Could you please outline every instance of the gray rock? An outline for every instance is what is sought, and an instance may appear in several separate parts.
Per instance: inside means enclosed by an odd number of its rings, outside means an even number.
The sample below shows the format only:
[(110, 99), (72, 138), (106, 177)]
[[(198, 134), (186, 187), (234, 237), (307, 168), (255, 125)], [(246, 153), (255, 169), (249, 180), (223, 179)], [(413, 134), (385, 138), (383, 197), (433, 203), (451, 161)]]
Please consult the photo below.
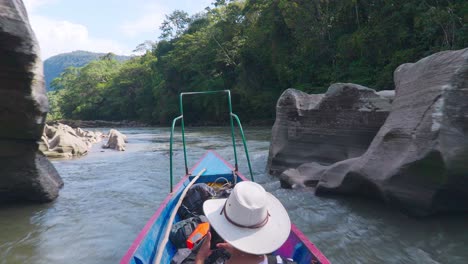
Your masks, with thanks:
[(339, 162), (331, 166), (321, 175), (316, 193), (350, 193), (381, 198), (387, 202), (398, 207), (411, 214), (424, 215), (448, 211), (468, 211), (468, 205), (468, 49), (440, 52), (414, 63), (402, 65), (395, 70), (396, 97), (393, 104), (391, 113), (368, 149), (361, 157)]
[(74, 129), (67, 125), (59, 123), (55, 123), (52, 125), (46, 125), (44, 129), (44, 133), (41, 139), (40, 145), (40, 149), (43, 153), (45, 155), (50, 158), (71, 158), (86, 155), (94, 143), (100, 142), (102, 139), (102, 133), (89, 131), (78, 128)]
[(125, 151), (125, 146), (127, 141), (127, 137), (123, 134), (119, 132), (119, 131), (115, 129), (111, 129), (108, 135), (108, 141), (104, 146), (103, 144), (102, 148), (108, 148), (120, 151)]
[[(338, 83), (330, 86), (326, 94), (309, 95), (294, 89), (288, 89), (281, 96), (277, 104), (276, 120), (272, 130), (272, 137), (267, 168), (270, 174), (279, 175), (287, 169), (295, 168), (305, 163), (316, 162), (319, 166), (329, 165), (342, 160), (360, 156), (365, 152), (387, 117), (391, 106), (391, 96), (381, 96), (372, 89), (360, 85), (344, 83)], [(306, 184), (292, 178), (291, 183), (300, 186)], [(284, 174), (281, 178), (286, 182), (290, 182)]]
[(293, 188), (311, 186), (316, 186), (321, 178), (322, 175), (329, 166), (324, 165), (314, 162), (310, 163), (306, 163), (301, 165), (295, 169), (288, 169), (282, 172), (279, 178), (282, 184), (282, 187), (288, 188), (291, 187)]
[(62, 125), (60, 124), (57, 128), (56, 132), (53, 137), (49, 142), (49, 152), (61, 153), (63, 158), (70, 158), (74, 156), (82, 156), (87, 154), (90, 147), (83, 139), (78, 136), (72, 128), (66, 125)]
[(59, 189), (63, 184), (57, 172), (52, 165), (38, 150), (38, 141), (41, 137), (48, 108), (48, 103), (45, 91), (42, 69), (42, 63), (40, 59), (38, 46), (28, 21), (27, 13), (21, 0), (0, 0), (0, 7), (0, 155), (0, 201), (23, 200), (45, 202), (50, 201), (57, 197)]

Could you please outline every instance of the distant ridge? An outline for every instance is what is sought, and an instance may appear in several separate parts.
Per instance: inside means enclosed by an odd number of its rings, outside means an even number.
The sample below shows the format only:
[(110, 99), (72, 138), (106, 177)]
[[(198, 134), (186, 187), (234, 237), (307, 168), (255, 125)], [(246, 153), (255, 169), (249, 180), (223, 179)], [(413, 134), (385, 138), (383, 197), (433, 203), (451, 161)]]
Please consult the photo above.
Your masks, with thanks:
[[(76, 67), (80, 67), (84, 66), (90, 62), (98, 59), (107, 53), (97, 53), (86, 51), (77, 50), (72, 52), (59, 54), (51, 57), (44, 61), (44, 74), (46, 86), (47, 91), (53, 90), (50, 85), (53, 80), (57, 77), (67, 68), (71, 66)], [(132, 57), (128, 56), (115, 55), (115, 59), (119, 61), (124, 61), (129, 59)]]

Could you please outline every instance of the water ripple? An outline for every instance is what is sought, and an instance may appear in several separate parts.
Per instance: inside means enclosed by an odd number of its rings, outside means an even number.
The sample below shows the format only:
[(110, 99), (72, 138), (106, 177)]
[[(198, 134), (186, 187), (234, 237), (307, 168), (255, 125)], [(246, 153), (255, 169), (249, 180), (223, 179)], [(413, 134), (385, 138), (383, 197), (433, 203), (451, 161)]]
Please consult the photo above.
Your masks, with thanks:
[[(56, 201), (46, 205), (37, 205), (6, 207), (0, 209), (0, 263), (117, 263), (143, 226), (166, 196), (169, 188), (168, 177), (168, 146), (169, 130), (165, 128), (151, 128), (121, 130), (128, 135), (129, 142), (126, 151), (121, 153), (109, 150), (102, 150), (98, 143), (88, 155), (80, 159), (53, 161), (64, 180), (65, 185)], [(293, 221), (323, 252), (334, 263), (468, 263), (468, 252), (466, 248), (468, 241), (468, 216), (448, 216), (429, 219), (412, 219), (380, 203), (351, 197), (322, 198), (314, 196), (311, 188), (292, 190), (281, 189), (278, 181), (265, 173), (269, 142), (269, 129), (247, 128), (246, 132), (254, 173), (257, 181), (281, 200), (287, 209)], [(187, 136), (189, 164), (193, 164), (205, 153), (206, 149), (214, 148), (227, 160), (233, 164), (234, 158), (228, 129), (222, 128), (194, 129), (189, 127)], [(180, 133), (175, 138), (174, 152), (177, 180), (183, 175), (183, 156)], [(246, 175), (248, 171), (242, 146), (238, 140), (240, 170)]]

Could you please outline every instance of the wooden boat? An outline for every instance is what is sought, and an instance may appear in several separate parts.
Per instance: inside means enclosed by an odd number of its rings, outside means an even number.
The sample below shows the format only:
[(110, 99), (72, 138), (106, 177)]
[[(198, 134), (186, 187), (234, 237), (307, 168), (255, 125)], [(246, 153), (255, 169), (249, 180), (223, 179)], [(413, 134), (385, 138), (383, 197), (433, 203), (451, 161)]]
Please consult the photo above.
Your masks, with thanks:
[[(184, 130), (183, 117), (182, 96), (189, 94), (200, 94), (198, 93), (181, 93), (180, 98), (181, 115), (173, 121), (171, 136), (170, 155), (171, 192), (165, 199), (161, 205), (144, 227), (121, 260), (120, 264), (154, 264), (156, 253), (163, 254), (159, 263), (169, 264), (171, 260), (178, 250), (171, 242), (161, 244), (168, 227), (170, 218), (184, 190), (194, 178), (193, 175), (204, 173), (196, 181), (196, 183), (212, 183), (221, 177), (225, 178), (231, 182), (249, 181), (246, 177), (238, 171), (233, 125), (233, 120), (237, 121), (241, 132), (252, 181), (253, 177), (242, 127), (238, 118), (232, 113), (230, 101), (230, 91), (213, 91), (200, 93), (211, 93), (224, 92), (228, 93), (229, 105), (235, 162), (234, 167), (213, 151), (209, 151), (198, 161), (199, 162), (188, 171), (187, 165)], [(310, 264), (308, 263), (326, 264), (330, 263), (324, 255), (308, 239), (293, 223), (288, 240), (273, 254), (291, 258), (299, 264)], [(172, 189), (172, 145), (174, 128), (177, 120), (182, 120), (182, 136), (183, 142), (186, 174), (176, 186)], [(174, 223), (181, 220), (177, 215), (172, 222)]]

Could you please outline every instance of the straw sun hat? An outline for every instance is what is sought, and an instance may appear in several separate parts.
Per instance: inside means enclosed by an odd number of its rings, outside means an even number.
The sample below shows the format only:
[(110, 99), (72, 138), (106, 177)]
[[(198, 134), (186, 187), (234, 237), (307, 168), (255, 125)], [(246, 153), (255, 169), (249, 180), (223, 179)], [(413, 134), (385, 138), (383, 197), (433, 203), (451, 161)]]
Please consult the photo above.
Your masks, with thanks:
[(237, 249), (244, 252), (258, 255), (271, 253), (279, 248), (287, 239), (290, 233), (291, 227), (291, 223), (288, 215), (285, 209), (279, 200), (269, 193), (260, 185), (253, 182), (245, 181), (237, 184), (228, 199), (218, 199), (208, 200), (204, 203), (203, 208), (206, 216), (209, 220), (210, 224), (223, 239)]

